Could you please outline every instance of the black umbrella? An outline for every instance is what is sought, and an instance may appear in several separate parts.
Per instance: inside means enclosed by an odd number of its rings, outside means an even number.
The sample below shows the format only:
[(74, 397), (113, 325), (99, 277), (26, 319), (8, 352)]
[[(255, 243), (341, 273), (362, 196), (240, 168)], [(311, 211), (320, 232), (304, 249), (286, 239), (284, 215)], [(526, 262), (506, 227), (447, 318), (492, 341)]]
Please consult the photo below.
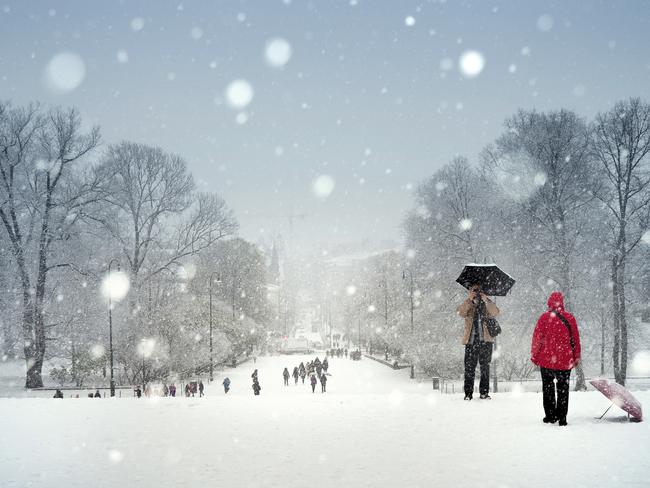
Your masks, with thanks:
[(464, 268), (461, 274), (456, 281), (467, 289), (476, 284), (481, 284), (481, 291), (488, 296), (505, 296), (510, 290), (516, 281), (495, 264), (467, 264)]

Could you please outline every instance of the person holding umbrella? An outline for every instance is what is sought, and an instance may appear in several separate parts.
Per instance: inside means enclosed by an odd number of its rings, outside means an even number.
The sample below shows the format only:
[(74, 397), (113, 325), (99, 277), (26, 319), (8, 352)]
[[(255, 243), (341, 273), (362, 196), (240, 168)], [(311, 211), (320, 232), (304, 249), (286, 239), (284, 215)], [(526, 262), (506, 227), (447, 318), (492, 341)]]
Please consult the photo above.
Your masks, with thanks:
[(490, 365), (493, 347), (493, 339), (488, 330), (487, 325), (488, 318), (495, 318), (500, 312), (498, 308), (482, 291), (481, 283), (475, 283), (469, 287), (469, 297), (457, 307), (457, 311), (460, 317), (464, 318), (465, 324), (462, 341), (465, 346), (464, 365), (464, 389), (465, 395), (464, 400), (472, 400), (474, 388), (474, 382), (477, 363), (480, 364), (480, 379), (479, 390), (481, 399), (491, 399), (489, 393)]
[(539, 317), (533, 334), (531, 348), (531, 361), (540, 368), (542, 380), (543, 398), (543, 405), (545, 413), (543, 423), (552, 423), (559, 422), (559, 426), (567, 426), (567, 420), (569, 393), (569, 384), (571, 369), (575, 367), (581, 358), (580, 338), (577, 323), (573, 315), (564, 309), (564, 298), (561, 292), (553, 292), (548, 299), (548, 310)]
[(516, 281), (495, 264), (467, 264), (456, 281), (469, 291), (469, 296), (457, 309), (458, 314), (465, 319), (465, 325), (462, 342), (465, 346), (465, 379), (464, 384), (465, 400), (471, 400), (473, 395), (475, 371), (478, 362), (480, 364), (481, 374), (479, 389), (481, 399), (491, 399), (489, 392), (490, 365), (494, 339), (502, 330), (495, 319), (500, 310), (487, 296), (506, 296)]

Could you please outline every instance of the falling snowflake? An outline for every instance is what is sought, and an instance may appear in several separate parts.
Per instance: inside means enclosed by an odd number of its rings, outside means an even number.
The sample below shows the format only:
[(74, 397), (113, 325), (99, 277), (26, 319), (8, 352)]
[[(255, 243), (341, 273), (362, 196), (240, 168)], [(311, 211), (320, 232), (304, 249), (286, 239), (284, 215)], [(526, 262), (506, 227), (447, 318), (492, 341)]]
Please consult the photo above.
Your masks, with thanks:
[(84, 80), (86, 73), (86, 68), (83, 60), (78, 54), (67, 51), (55, 55), (50, 61), (46, 67), (45, 76), (47, 87), (53, 92), (62, 94), (70, 92), (76, 89)]
[(551, 30), (553, 28), (554, 22), (553, 18), (549, 15), (545, 14), (540, 16), (537, 20), (537, 28), (542, 32), (547, 32)]
[(265, 56), (267, 63), (274, 68), (281, 68), (285, 66), (292, 56), (292, 48), (289, 42), (281, 38), (276, 38), (268, 41), (266, 45)]
[(252, 86), (247, 80), (242, 79), (238, 79), (231, 82), (227, 87), (225, 93), (226, 100), (231, 107), (237, 109), (241, 109), (249, 105), (253, 98), (254, 94)]
[(320, 175), (314, 180), (313, 187), (313, 191), (316, 196), (320, 198), (327, 198), (333, 191), (335, 187), (335, 179), (328, 175)]
[(130, 24), (131, 28), (134, 32), (140, 31), (144, 28), (145, 22), (143, 18), (141, 17), (136, 17), (132, 19)]
[(479, 75), (484, 68), (485, 64), (484, 56), (479, 52), (474, 50), (464, 51), (459, 60), (460, 69), (463, 75), (468, 78), (473, 78)]
[(471, 229), (473, 224), (472, 220), (468, 218), (464, 218), (466, 219), (462, 219), (459, 223), (459, 228), (463, 231), (467, 231)]

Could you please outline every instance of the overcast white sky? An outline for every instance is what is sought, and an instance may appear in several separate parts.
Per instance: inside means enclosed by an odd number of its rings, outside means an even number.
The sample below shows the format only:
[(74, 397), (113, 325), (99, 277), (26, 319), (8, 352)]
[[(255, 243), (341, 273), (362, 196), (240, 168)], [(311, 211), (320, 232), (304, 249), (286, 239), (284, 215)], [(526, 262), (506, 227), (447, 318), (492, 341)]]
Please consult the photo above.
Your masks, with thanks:
[[(474, 160), (482, 147), (500, 134), (503, 120), (519, 107), (543, 110), (567, 107), (588, 118), (610, 107), (615, 100), (633, 95), (649, 98), (650, 62), (647, 31), (650, 1), (577, 1), (573, 2), (356, 0), (174, 1), (0, 1), (0, 97), (22, 104), (32, 100), (79, 107), (88, 123), (100, 123), (106, 144), (125, 139), (161, 146), (186, 157), (201, 188), (219, 192), (236, 211), (243, 236), (256, 242), (261, 235), (288, 234), (288, 215), (295, 213), (293, 241), (307, 250), (318, 250), (325, 244), (345, 241), (399, 239), (401, 219), (412, 203), (412, 188), (459, 152)], [(224, 92), (233, 80), (247, 80), (253, 95), (246, 107), (231, 107)], [(470, 57), (464, 74), (458, 62), (466, 51), (477, 51), (484, 59), (484, 68)], [(249, 97), (240, 84), (232, 101), (243, 105)], [(270, 64), (265, 52), (270, 40), (285, 40), (272, 46)], [(316, 188), (327, 196), (315, 194), (314, 182), (322, 175)]]

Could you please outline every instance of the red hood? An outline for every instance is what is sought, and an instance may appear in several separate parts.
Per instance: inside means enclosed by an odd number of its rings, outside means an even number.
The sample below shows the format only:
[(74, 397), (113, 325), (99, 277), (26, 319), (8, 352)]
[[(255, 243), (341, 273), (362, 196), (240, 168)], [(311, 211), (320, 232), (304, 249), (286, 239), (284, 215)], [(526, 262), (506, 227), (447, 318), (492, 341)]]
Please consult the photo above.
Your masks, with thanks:
[(562, 292), (552, 292), (548, 300), (548, 306), (549, 310), (557, 310), (564, 311), (564, 298)]

